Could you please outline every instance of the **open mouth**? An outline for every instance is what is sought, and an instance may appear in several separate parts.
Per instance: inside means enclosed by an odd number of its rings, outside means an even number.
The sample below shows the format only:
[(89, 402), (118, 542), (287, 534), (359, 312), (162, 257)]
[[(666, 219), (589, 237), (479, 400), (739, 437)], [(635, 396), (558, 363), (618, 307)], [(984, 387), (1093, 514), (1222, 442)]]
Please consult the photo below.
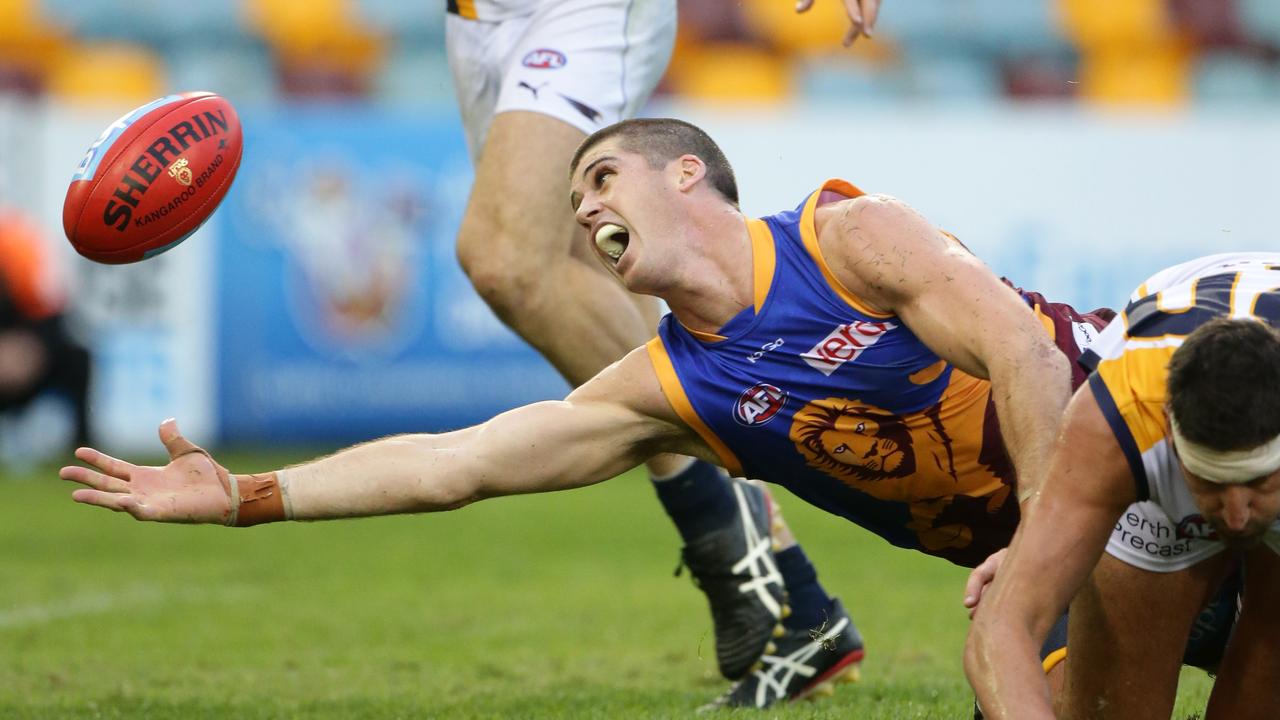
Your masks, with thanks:
[(605, 223), (598, 228), (595, 234), (594, 240), (598, 248), (616, 264), (622, 256), (627, 248), (629, 241), (629, 230), (619, 225), (611, 223)]

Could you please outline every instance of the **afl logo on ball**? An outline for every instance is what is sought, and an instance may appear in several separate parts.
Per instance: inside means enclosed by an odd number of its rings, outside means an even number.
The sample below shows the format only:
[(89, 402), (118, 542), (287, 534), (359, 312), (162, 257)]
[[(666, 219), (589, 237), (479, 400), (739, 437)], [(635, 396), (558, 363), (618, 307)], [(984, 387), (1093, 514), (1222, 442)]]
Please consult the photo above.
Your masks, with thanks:
[(190, 186), (192, 182), (193, 176), (192, 172), (188, 166), (188, 161), (184, 158), (180, 158), (169, 166), (167, 173), (183, 186)]
[(739, 423), (746, 426), (761, 426), (776, 416), (785, 404), (788, 397), (787, 393), (775, 386), (761, 382), (746, 390), (740, 395), (736, 403), (734, 413), (735, 420)]
[(543, 48), (532, 51), (525, 55), (521, 63), (526, 67), (536, 69), (557, 69), (564, 66), (567, 62), (566, 56), (557, 50)]

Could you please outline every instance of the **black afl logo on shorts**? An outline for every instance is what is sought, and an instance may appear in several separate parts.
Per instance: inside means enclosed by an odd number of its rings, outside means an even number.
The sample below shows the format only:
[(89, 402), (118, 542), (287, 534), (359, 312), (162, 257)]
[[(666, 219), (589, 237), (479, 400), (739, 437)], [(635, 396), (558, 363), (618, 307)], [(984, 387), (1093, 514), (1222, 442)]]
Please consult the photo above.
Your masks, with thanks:
[(773, 385), (761, 382), (744, 391), (737, 400), (734, 411), (735, 420), (739, 423), (746, 426), (761, 426), (776, 416), (785, 404), (788, 396), (786, 392)]
[(531, 51), (525, 55), (522, 61), (523, 66), (534, 69), (549, 69), (554, 70), (562, 67), (567, 63), (567, 59), (565, 55), (557, 50), (544, 48), (540, 48)]

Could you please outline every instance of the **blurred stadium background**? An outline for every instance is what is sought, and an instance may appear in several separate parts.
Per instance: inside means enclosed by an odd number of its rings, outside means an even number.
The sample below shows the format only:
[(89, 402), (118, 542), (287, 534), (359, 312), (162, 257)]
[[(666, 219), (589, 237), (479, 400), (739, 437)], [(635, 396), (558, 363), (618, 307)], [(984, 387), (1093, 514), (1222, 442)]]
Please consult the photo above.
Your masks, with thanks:
[[(77, 329), (96, 354), (92, 421), (101, 447), (119, 454), (155, 454), (154, 426), (175, 415), (193, 440), (232, 449), (231, 467), (257, 470), (309, 451), (390, 432), (455, 428), (520, 403), (563, 394), (565, 385), (538, 356), (497, 322), (459, 272), (452, 243), (471, 177), (443, 54), (443, 2), (384, 0), (0, 0), (0, 204), (35, 220), (56, 256)], [(14, 480), (51, 477), (70, 423), (56, 397), (0, 422), (0, 529), (0, 643), (0, 714), (15, 717), (283, 717), (533, 716), (660, 717), (680, 716), (721, 688), (705, 657), (702, 600), (665, 577), (677, 542), (640, 481), (615, 483), (560, 498), (521, 499), (429, 521), (401, 518), (328, 527), (278, 526), (242, 533), (196, 528), (146, 528), (69, 504), (64, 487)], [(809, 15), (794, 17), (791, 0), (682, 0), (677, 56), (647, 114), (683, 116), (709, 129), (737, 166), (746, 212), (759, 215), (790, 206), (831, 175), (905, 198), (1016, 282), (1081, 307), (1118, 304), (1151, 271), (1208, 252), (1276, 248), (1273, 207), (1280, 153), (1280, 2), (1255, 0), (884, 0), (875, 40), (839, 47), (847, 23), (837, 0), (818, 0)], [(239, 107), (247, 144), (238, 182), (209, 225), (176, 250), (136, 266), (100, 267), (76, 257), (61, 235), (61, 203), (71, 171), (105, 124), (152, 97), (183, 90), (216, 90)], [(969, 707), (957, 649), (963, 637), (959, 569), (900, 552), (793, 501), (789, 511), (833, 591), (846, 597), (872, 643), (870, 688), (841, 695), (844, 712), (864, 717), (961, 717)], [(238, 615), (233, 627), (198, 619), (225, 617), (226, 607), (290, 607), (289, 618)], [(1205, 680), (1198, 674), (1180, 716), (1204, 706)]]
[[(562, 393), (565, 386), (535, 355), (496, 322), (458, 271), (451, 244), (470, 178), (443, 52), (443, 10), (437, 3), (394, 0), (0, 0), (0, 203), (21, 209), (46, 228), (70, 287), (74, 315), (97, 355), (94, 423), (102, 442), (121, 451), (151, 447), (155, 421), (176, 414), (195, 438), (222, 443), (331, 443), (403, 429), (440, 429), (480, 420), (505, 407)], [(829, 175), (905, 198), (1018, 283), (1081, 306), (1116, 305), (1148, 273), (1177, 260), (1214, 251), (1274, 247), (1269, 202), (1280, 160), (1280, 3), (1265, 0), (885, 0), (875, 39), (840, 48), (846, 24), (840, 2), (823, 0), (802, 17), (784, 0), (685, 0), (675, 58), (648, 114), (672, 114), (699, 122), (724, 144), (744, 186), (744, 210), (761, 215), (790, 205)], [(137, 267), (95, 267), (73, 255), (60, 235), (60, 204), (70, 170), (104, 124), (142, 102), (172, 91), (214, 89), (236, 103), (245, 124), (246, 152), (238, 183), (207, 229), (172, 253)], [(30, 453), (47, 430), (29, 432), (8, 417), (0, 454)], [(36, 426), (56, 420), (56, 412), (37, 409)]]

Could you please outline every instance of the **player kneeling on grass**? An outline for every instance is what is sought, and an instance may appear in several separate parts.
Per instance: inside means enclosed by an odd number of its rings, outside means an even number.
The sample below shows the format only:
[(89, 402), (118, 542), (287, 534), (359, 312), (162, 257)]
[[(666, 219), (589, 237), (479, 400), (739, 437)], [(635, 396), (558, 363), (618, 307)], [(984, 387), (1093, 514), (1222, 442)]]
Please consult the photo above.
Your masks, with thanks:
[(988, 718), (1052, 718), (1054, 713), (1035, 654), (1042, 636), (1071, 601), (1066, 690), (1055, 698), (1060, 716), (1076, 718), (1168, 719), (1173, 710), (1183, 646), (1203, 632), (1201, 605), (1239, 564), (1244, 571), (1239, 616), (1221, 659), (1206, 715), (1209, 720), (1280, 717), (1280, 529), (1280, 252), (1208, 256), (1157, 273), (1134, 293), (1122, 321), (1114, 322), (1085, 355), (1096, 371), (1072, 400), (1041, 496), (1027, 504), (1022, 524), (990, 588), (980, 592), (990, 568), (974, 573), (968, 594), (981, 597), (966, 649), (965, 668)]
[[(698, 128), (678, 120), (630, 120), (587, 137), (570, 164), (571, 203), (599, 258), (630, 290), (664, 298), (672, 310), (655, 337), (558, 402), (543, 402), (510, 411), (476, 427), (439, 435), (415, 434), (383, 438), (303, 465), (261, 475), (232, 475), (180, 435), (173, 421), (161, 425), (161, 437), (173, 460), (164, 468), (139, 467), (84, 448), (76, 456), (99, 469), (65, 468), (62, 476), (88, 485), (73, 497), (147, 520), (245, 525), (289, 519), (326, 519), (454, 509), (487, 497), (574, 488), (614, 477), (657, 453), (681, 453), (719, 464), (735, 475), (778, 482), (809, 502), (872, 530), (894, 544), (972, 566), (1006, 545), (1018, 520), (1018, 495), (1034, 491), (1071, 387), (1076, 335), (1095, 331), (1104, 321), (1011, 289), (957, 242), (894, 198), (866, 195), (848, 183), (830, 180), (793, 210), (756, 220), (742, 216), (733, 171), (715, 143)], [(862, 641), (840, 601), (827, 596), (807, 562), (792, 568), (778, 555), (792, 613), (755, 668), (712, 705), (761, 707), (807, 694), (850, 672), (863, 655)], [(765, 502), (739, 481), (734, 489), (740, 505)]]

